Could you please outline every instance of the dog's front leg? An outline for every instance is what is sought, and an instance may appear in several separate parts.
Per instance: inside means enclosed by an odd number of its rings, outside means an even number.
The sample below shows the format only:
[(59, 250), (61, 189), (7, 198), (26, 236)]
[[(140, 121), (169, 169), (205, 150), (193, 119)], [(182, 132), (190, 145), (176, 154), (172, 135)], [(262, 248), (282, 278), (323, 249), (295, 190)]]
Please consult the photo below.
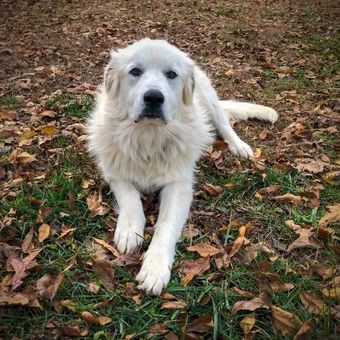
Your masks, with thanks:
[(188, 215), (192, 199), (192, 183), (189, 181), (182, 181), (166, 185), (161, 192), (161, 200), (159, 217), (155, 227), (155, 232), (148, 250), (145, 254), (142, 266), (140, 271), (136, 278), (140, 283), (139, 288), (155, 295), (159, 295), (164, 287), (169, 283), (171, 272), (171, 267), (174, 259), (176, 243), (180, 236)]
[(113, 181), (109, 181), (112, 192), (113, 191), (119, 207), (119, 213), (116, 230), (114, 237), (114, 241), (120, 253), (131, 252), (143, 241), (143, 235), (145, 223), (145, 217), (142, 204), (140, 197), (140, 194), (132, 184), (122, 181)]

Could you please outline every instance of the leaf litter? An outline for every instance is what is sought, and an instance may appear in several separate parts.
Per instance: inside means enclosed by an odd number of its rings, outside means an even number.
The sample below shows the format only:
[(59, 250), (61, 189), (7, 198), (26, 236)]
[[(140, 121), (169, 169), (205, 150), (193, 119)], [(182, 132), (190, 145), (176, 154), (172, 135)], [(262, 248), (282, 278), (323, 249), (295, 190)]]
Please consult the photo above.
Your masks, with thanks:
[[(208, 148), (197, 178), (202, 195), (197, 192), (184, 238), (184, 248), (178, 255), (174, 268), (184, 286), (198, 290), (200, 284), (220, 290), (220, 283), (240, 268), (246, 268), (253, 284), (251, 288), (239, 282), (231, 289), (235, 295), (234, 312), (241, 329), (232, 331), (234, 336), (251, 337), (261, 333), (264, 326), (266, 334), (273, 334), (272, 326), (296, 339), (306, 338), (325, 321), (325, 311), (331, 311), (329, 324), (339, 317), (339, 293), (338, 270), (326, 252), (338, 252), (339, 203), (330, 194), (339, 181), (337, 128), (339, 103), (334, 97), (336, 77), (321, 70), (320, 66), (334, 67), (332, 47), (321, 47), (325, 54), (310, 51), (319, 48), (311, 33), (321, 34), (320, 45), (330, 41), (337, 32), (323, 19), (336, 13), (321, 5), (317, 8), (318, 20), (309, 20), (308, 16), (315, 17), (313, 4), (308, 3), (311, 13), (296, 4), (288, 11), (281, 3), (259, 4), (259, 11), (249, 11), (250, 4), (237, 1), (227, 4), (220, 2), (203, 5), (160, 3), (151, 10), (147, 4), (136, 3), (133, 12), (120, 2), (103, 7), (90, 3), (86, 11), (75, 3), (57, 5), (60, 13), (77, 13), (68, 22), (57, 14), (53, 20), (62, 27), (62, 43), (58, 43), (55, 32), (49, 38), (53, 26), (45, 26), (48, 11), (41, 10), (45, 5), (32, 1), (28, 10), (19, 4), (4, 7), (13, 28), (5, 37), (10, 48), (2, 48), (0, 52), (7, 66), (0, 73), (7, 72), (0, 87), (0, 147), (3, 157), (0, 161), (1, 202), (12, 206), (24, 187), (40, 188), (57, 173), (64, 174), (70, 183), (82, 171), (82, 177), (76, 184), (84, 191), (65, 197), (71, 210), (57, 209), (60, 202), (46, 203), (47, 191), (30, 199), (27, 194), (27, 207), (35, 211), (33, 217), (17, 208), (5, 210), (1, 223), (0, 262), (4, 267), (0, 290), (0, 304), (26, 311), (28, 307), (44, 310), (48, 299), (63, 313), (77, 313), (78, 318), (65, 323), (61, 319), (47, 325), (65, 336), (85, 336), (115, 321), (115, 315), (82, 307), (83, 316), (71, 295), (72, 282), (83, 282), (85, 291), (95, 297), (106, 291), (129, 291), (126, 297), (138, 307), (145, 298), (131, 288), (122, 287), (120, 270), (134, 271), (140, 267), (140, 254), (119, 255), (110, 238), (102, 235), (107, 231), (113, 232), (115, 225), (91, 232), (89, 236), (100, 248), (89, 252), (91, 258), (84, 260), (78, 248), (84, 241), (81, 231), (91, 217), (97, 222), (113, 213), (110, 200), (91, 165), (79, 171), (80, 165), (75, 160), (76, 171), (62, 169), (61, 164), (69, 153), (84, 157), (84, 119), (69, 111), (69, 103), (73, 104), (85, 96), (93, 96), (108, 54), (106, 46), (123, 47), (126, 41), (144, 36), (167, 37), (194, 56), (200, 63), (204, 60), (220, 95), (241, 100), (253, 100), (276, 107), (280, 114), (280, 121), (274, 126), (249, 122), (235, 125), (247, 140), (254, 140), (256, 161), (253, 165), (230, 157), (227, 143), (218, 141)], [(178, 293), (159, 302), (163, 314), (142, 334), (158, 334), (170, 339), (185, 335), (189, 338), (210, 337), (213, 331), (223, 332), (222, 323), (213, 323), (212, 296), (197, 301)], [(277, 228), (286, 227), (279, 220), (284, 212), (291, 221), (282, 234), (273, 235), (262, 210), (255, 214), (256, 206), (248, 207), (248, 196), (253, 196), (273, 212), (272, 220)], [(292, 291), (295, 295), (294, 306), (300, 305), (309, 315), (304, 317), (278, 302), (276, 292), (288, 297)], [(67, 248), (66, 266), (54, 268), (55, 257), (49, 257), (55, 244)], [(175, 335), (169, 314), (172, 310), (186, 317), (186, 330)], [(296, 278), (312, 277), (321, 285), (319, 290), (301, 290)], [(284, 181), (279, 178), (271, 179), (270, 168), (288, 175)], [(92, 214), (89, 218), (79, 215), (79, 203), (87, 207)], [(283, 262), (286, 269), (284, 278), (273, 269)], [(272, 311), (272, 321), (262, 318), (261, 309)], [(153, 20), (153, 12), (161, 18), (165, 12), (170, 19), (165, 22)], [(40, 32), (31, 30), (42, 19), (45, 29)], [(249, 185), (233, 178), (234, 174), (248, 177)], [(299, 266), (290, 268), (290, 258), (298, 259)], [(206, 307), (211, 315), (202, 310), (195, 314), (197, 305)], [(136, 19), (139, 23), (139, 32), (127, 29), (135, 26)], [(308, 209), (315, 209), (317, 215), (307, 216)], [(173, 22), (186, 29), (174, 31)], [(16, 63), (15, 54), (22, 56), (22, 63)], [(104, 309), (110, 302), (96, 302)], [(53, 190), (61, 192), (62, 186), (54, 185)], [(82, 220), (80, 225), (72, 220), (74, 216)], [(252, 222), (252, 228), (244, 228), (247, 222)], [(287, 42), (281, 38), (284, 33), (288, 34)], [(56, 60), (56, 48), (62, 52)], [(223, 206), (224, 199), (233, 205)], [(302, 40), (307, 33), (311, 41)], [(257, 175), (260, 181), (250, 182)], [(293, 176), (298, 178), (296, 189)], [(151, 211), (154, 221), (156, 208)], [(232, 220), (240, 221), (233, 227)], [(133, 14), (146, 12), (147, 16)], [(131, 274), (123, 280), (132, 280)], [(218, 174), (215, 179), (209, 172)], [(203, 203), (209, 199), (209, 207)]]

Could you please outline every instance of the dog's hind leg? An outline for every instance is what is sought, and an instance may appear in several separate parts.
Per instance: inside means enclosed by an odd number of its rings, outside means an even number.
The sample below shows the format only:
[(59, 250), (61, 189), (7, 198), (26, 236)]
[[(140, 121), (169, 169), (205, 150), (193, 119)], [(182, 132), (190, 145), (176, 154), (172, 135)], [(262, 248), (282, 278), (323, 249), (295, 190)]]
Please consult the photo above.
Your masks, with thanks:
[(220, 135), (229, 146), (232, 153), (247, 158), (251, 158), (253, 155), (252, 149), (248, 144), (241, 140), (231, 126), (229, 121), (230, 117), (228, 113), (224, 112), (223, 108), (214, 89), (211, 84), (209, 78), (205, 75), (203, 71), (197, 68), (195, 74), (196, 91), (198, 91), (198, 97), (200, 104), (207, 113), (210, 119)]

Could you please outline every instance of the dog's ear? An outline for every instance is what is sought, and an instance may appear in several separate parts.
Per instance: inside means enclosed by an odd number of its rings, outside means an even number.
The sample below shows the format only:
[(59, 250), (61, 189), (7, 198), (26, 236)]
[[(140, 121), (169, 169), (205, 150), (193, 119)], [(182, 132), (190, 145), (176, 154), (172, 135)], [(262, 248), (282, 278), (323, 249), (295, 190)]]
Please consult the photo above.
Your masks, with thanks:
[(104, 84), (106, 91), (110, 93), (114, 96), (118, 95), (120, 79), (119, 75), (117, 61), (118, 63), (118, 55), (119, 53), (113, 50), (111, 50), (111, 57), (109, 62), (105, 69), (104, 74)]
[(183, 92), (182, 96), (184, 104), (190, 106), (188, 105), (192, 105), (193, 99), (193, 95), (195, 87), (194, 69), (192, 68), (186, 78), (184, 82)]

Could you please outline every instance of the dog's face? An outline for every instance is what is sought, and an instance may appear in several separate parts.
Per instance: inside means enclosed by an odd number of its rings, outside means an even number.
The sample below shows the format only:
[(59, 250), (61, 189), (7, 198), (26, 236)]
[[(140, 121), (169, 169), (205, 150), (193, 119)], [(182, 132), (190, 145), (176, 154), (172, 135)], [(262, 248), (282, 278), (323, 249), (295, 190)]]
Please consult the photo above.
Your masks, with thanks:
[(183, 110), (184, 106), (191, 106), (194, 88), (194, 82), (193, 71), (194, 65), (190, 58), (184, 53), (172, 45), (162, 40), (144, 39), (116, 52), (112, 50), (111, 59), (105, 71), (104, 81), (106, 91), (115, 104), (122, 118), (132, 120), (136, 123), (143, 122), (159, 123), (163, 124), (177, 118)]

